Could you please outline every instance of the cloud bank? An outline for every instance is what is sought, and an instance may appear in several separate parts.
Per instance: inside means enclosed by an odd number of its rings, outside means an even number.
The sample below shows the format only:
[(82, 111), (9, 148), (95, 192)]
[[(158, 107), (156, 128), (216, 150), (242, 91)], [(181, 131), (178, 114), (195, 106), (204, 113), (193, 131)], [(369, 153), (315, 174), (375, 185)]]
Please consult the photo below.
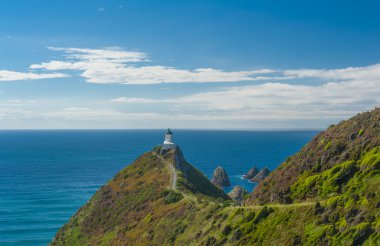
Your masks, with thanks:
[(250, 119), (293, 120), (342, 119), (353, 115), (357, 113), (380, 105), (380, 64), (364, 67), (325, 70), (305, 69), (284, 71), (284, 76), (292, 76), (306, 78), (316, 78), (322, 81), (319, 85), (293, 84), (274, 82), (251, 85), (225, 87), (211, 91), (192, 94), (180, 97), (161, 100), (150, 98), (134, 98), (122, 97), (111, 99), (112, 103), (133, 104), (162, 104), (173, 105), (177, 111), (187, 112), (192, 110), (197, 111), (199, 115), (217, 115), (222, 118), (239, 120)]
[[(80, 76), (89, 83), (106, 84), (129, 84), (140, 85), (170, 83), (199, 83), (224, 82), (225, 84), (215, 86), (202, 92), (192, 93), (181, 91), (177, 97), (175, 93), (154, 94), (150, 97), (128, 96), (116, 94), (92, 109), (93, 102), (79, 101), (72, 105), (56, 105), (56, 109), (42, 110), (35, 110), (24, 100), (4, 101), (0, 114), (1, 119), (41, 119), (58, 122), (102, 122), (107, 125), (117, 121), (121, 124), (133, 121), (138, 126), (149, 127), (149, 124), (166, 124), (167, 120), (184, 127), (200, 127), (211, 124), (222, 127), (239, 126), (250, 128), (257, 122), (264, 122), (259, 126), (266, 126), (272, 122), (288, 123), (296, 128), (300, 126), (299, 121), (318, 122), (332, 122), (349, 117), (359, 112), (373, 108), (380, 104), (380, 63), (367, 66), (330, 69), (312, 69), (308, 68), (281, 70), (264, 69), (245, 71), (227, 71), (210, 68), (198, 68), (191, 70), (152, 64), (148, 54), (138, 51), (127, 51), (117, 47), (99, 49), (48, 47), (52, 51), (61, 53), (60, 59), (30, 65), (28, 72), (19, 72), (7, 70), (0, 70), (0, 81), (8, 81), (42, 79), (53, 79)], [(233, 84), (239, 81), (246, 81), (247, 83)], [(34, 108), (38, 107), (39, 103), (32, 103)], [(160, 98), (165, 94), (165, 100)]]
[(149, 60), (147, 54), (141, 52), (131, 51), (125, 51), (117, 47), (98, 49), (65, 48), (49, 47), (50, 50), (63, 52), (63, 59), (40, 63), (31, 65), (29, 69), (41, 69), (47, 71), (55, 71), (68, 70), (79, 71), (81, 76), (89, 83), (101, 83), (105, 84), (109, 83), (118, 84), (148, 84), (171, 83), (193, 83), (216, 82), (227, 82), (248, 81), (266, 79), (261, 75), (273, 73), (274, 71), (269, 69), (265, 69), (245, 71), (226, 71), (210, 68), (199, 68), (192, 70), (181, 69), (158, 65), (145, 65)]

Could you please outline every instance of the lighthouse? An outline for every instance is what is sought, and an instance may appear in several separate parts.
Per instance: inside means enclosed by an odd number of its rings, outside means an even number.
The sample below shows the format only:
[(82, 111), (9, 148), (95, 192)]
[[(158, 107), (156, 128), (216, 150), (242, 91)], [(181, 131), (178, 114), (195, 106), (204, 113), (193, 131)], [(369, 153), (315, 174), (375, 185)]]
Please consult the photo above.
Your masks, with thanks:
[(163, 146), (162, 144), (163, 149), (167, 150), (176, 148), (176, 144), (173, 143), (173, 134), (169, 128), (165, 134), (165, 138), (164, 139)]

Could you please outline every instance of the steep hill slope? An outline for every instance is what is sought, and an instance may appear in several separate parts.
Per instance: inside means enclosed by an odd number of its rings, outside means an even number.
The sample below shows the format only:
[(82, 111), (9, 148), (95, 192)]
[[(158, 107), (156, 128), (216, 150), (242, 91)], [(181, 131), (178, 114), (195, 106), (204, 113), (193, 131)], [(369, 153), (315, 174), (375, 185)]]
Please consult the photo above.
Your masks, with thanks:
[[(211, 184), (204, 175), (186, 162), (180, 149), (173, 150), (162, 153), (159, 147), (145, 154), (119, 173), (96, 193), (86, 205), (82, 207), (58, 233), (51, 245), (380, 245), (380, 109), (376, 109), (331, 127), (317, 136), (298, 153), (290, 158), (268, 176), (246, 200), (244, 206), (235, 206), (223, 191)], [(174, 167), (176, 175), (172, 173)]]
[[(91, 198), (89, 202), (76, 213), (65, 226), (61, 228), (52, 242), (51, 245), (124, 245), (149, 244), (153, 242), (168, 243), (175, 241), (177, 235), (182, 233), (187, 224), (194, 219), (196, 213), (199, 209), (194, 202), (207, 204), (211, 202), (217, 204), (230, 201), (229, 197), (221, 190), (211, 184), (203, 174), (186, 162), (179, 148), (160, 154), (160, 147), (141, 156), (133, 163), (118, 173)], [(172, 177), (169, 164), (175, 167), (178, 177), (176, 191), (170, 189)]]
[[(295, 200), (303, 200), (307, 198), (316, 198), (325, 197), (334, 193), (339, 193), (343, 185), (360, 170), (358, 160), (378, 146), (380, 146), (380, 107), (370, 112), (362, 113), (348, 120), (342, 122), (322, 132), (306, 145), (305, 145), (300, 152), (289, 158), (273, 172), (264, 181), (260, 183), (246, 203), (247, 204), (263, 204), (276, 202), (285, 203), (289, 203)], [(311, 191), (299, 191), (303, 188), (299, 185), (305, 181), (309, 183)], [(317, 179), (316, 174), (324, 175), (323, 182), (321, 177), (318, 180), (305, 179), (311, 176)], [(323, 191), (313, 184), (317, 182), (319, 187), (326, 186)], [(335, 181), (335, 185), (330, 183)], [(339, 175), (335, 173), (339, 171)]]

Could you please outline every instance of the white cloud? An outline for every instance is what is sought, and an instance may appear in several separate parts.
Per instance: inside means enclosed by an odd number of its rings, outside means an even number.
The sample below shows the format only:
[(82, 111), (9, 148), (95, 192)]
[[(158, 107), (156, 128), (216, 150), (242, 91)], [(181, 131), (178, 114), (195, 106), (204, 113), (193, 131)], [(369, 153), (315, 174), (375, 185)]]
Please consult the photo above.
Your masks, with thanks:
[[(255, 84), (225, 87), (206, 92), (190, 94), (185, 96), (161, 99), (157, 97), (150, 98), (142, 97), (121, 97), (110, 99), (108, 103), (92, 109), (87, 107), (66, 107), (65, 109), (55, 110), (49, 107), (37, 112), (31, 111), (26, 107), (22, 110), (22, 106), (29, 105), (26, 100), (17, 99), (8, 101), (1, 105), (10, 106), (8, 110), (2, 109), (0, 115), (3, 119), (7, 114), (11, 119), (19, 117), (45, 119), (59, 121), (104, 122), (111, 124), (115, 122), (138, 122), (137, 127), (143, 120), (146, 128), (152, 122), (165, 124), (166, 120), (185, 126), (191, 127), (196, 124), (207, 126), (211, 121), (218, 126), (229, 121), (233, 126), (241, 122), (248, 122), (243, 126), (250, 126), (251, 122), (263, 121), (270, 122), (291, 122), (295, 124), (299, 121), (308, 120), (315, 122), (323, 120), (336, 120), (346, 118), (358, 112), (369, 109), (380, 104), (380, 64), (360, 67), (352, 67), (336, 69), (309, 69), (275, 70), (265, 69), (246, 71), (225, 71), (211, 68), (181, 69), (171, 67), (155, 65), (145, 65), (150, 62), (148, 54), (137, 51), (126, 51), (116, 47), (110, 47), (101, 49), (64, 48), (48, 47), (52, 51), (62, 52), (62, 58), (30, 66), (31, 71), (24, 73), (6, 70), (0, 70), (0, 81), (20, 80), (68, 77), (60, 71), (77, 73), (91, 83), (144, 84), (177, 83), (230, 82), (260, 80)], [(123, 104), (143, 104), (139, 109), (146, 113), (134, 113), (121, 111), (113, 108), (121, 108)], [(318, 85), (306, 82), (308, 78), (320, 79)], [(65, 106), (56, 105), (55, 108), (62, 108)], [(136, 107), (127, 107), (135, 111)], [(11, 107), (16, 108), (12, 114)], [(115, 103), (122, 104), (115, 107)], [(289, 82), (284, 80), (295, 79)], [(15, 107), (20, 105), (20, 110)], [(84, 105), (94, 105), (88, 103)]]
[(270, 119), (275, 120), (315, 119), (342, 119), (350, 116), (358, 112), (369, 109), (380, 104), (380, 81), (360, 80), (344, 80), (346, 81), (331, 82), (316, 86), (310, 85), (296, 85), (281, 83), (267, 83), (256, 85), (228, 87), (213, 91), (201, 93), (197, 93), (182, 97), (165, 99), (135, 98), (127, 98), (123, 97), (114, 99), (110, 101), (121, 103), (140, 103), (144, 104), (151, 103), (157, 104), (170, 102), (175, 107), (176, 111), (185, 113), (194, 112), (201, 119), (208, 119), (218, 118), (228, 120), (266, 120)]
[(110, 100), (110, 102), (119, 103), (140, 103), (144, 104), (149, 103), (161, 103), (165, 101), (166, 100), (161, 100), (145, 98), (135, 98), (119, 97), (120, 98), (115, 98)]
[(43, 73), (23, 72), (19, 72), (7, 70), (0, 70), (0, 81), (10, 81), (29, 80), (44, 79), (59, 78), (68, 77), (68, 75), (60, 73)]
[(81, 76), (91, 83), (108, 83), (131, 84), (147, 84), (170, 83), (191, 83), (214, 82), (230, 82), (260, 80), (267, 79), (263, 74), (270, 74), (276, 72), (269, 69), (264, 69), (245, 71), (223, 71), (218, 69), (206, 68), (198, 68), (193, 70), (189, 70), (157, 65), (141, 65), (140, 62), (149, 62), (148, 57), (145, 53), (133, 51), (124, 51), (116, 47), (101, 49), (60, 48), (53, 47), (49, 47), (51, 50), (64, 52), (64, 60), (55, 60), (38, 64), (34, 64), (29, 67), (32, 69), (42, 69), (51, 71), (66, 70), (71, 70), (82, 71)]
[(284, 71), (284, 75), (297, 77), (300, 78), (316, 78), (332, 80), (380, 80), (380, 64), (374, 64), (374, 65), (363, 67), (351, 67), (340, 69), (309, 69), (287, 70)]
[(348, 109), (363, 105), (373, 106), (380, 103), (380, 82), (368, 82), (364, 85), (362, 81), (349, 81), (347, 82), (332, 82), (318, 86), (296, 85), (277, 83), (268, 83), (257, 85), (225, 88), (224, 90), (195, 94), (176, 99), (177, 101), (188, 105), (202, 105), (210, 110), (255, 110), (260, 111), (274, 109), (278, 109), (283, 111), (292, 110), (303, 111), (306, 115), (310, 109), (332, 109), (342, 107)]

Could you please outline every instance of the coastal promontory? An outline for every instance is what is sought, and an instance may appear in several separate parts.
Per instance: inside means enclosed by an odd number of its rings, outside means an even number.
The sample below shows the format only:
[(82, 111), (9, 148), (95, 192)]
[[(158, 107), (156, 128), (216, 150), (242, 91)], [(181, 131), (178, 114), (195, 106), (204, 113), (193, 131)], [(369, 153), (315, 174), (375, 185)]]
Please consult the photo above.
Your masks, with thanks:
[[(380, 108), (360, 114), (331, 127), (320, 133), (299, 151), (290, 157), (256, 186), (253, 192), (245, 196), (243, 188), (235, 187), (230, 194), (231, 198), (218, 187), (214, 185), (197, 169), (187, 162), (178, 146), (172, 146), (164, 151), (158, 147), (144, 154), (118, 173), (96, 192), (92, 198), (74, 214), (72, 218), (60, 229), (51, 243), (53, 245), (294, 245), (380, 245)], [(216, 172), (218, 178), (227, 176), (224, 170), (220, 169)]]

